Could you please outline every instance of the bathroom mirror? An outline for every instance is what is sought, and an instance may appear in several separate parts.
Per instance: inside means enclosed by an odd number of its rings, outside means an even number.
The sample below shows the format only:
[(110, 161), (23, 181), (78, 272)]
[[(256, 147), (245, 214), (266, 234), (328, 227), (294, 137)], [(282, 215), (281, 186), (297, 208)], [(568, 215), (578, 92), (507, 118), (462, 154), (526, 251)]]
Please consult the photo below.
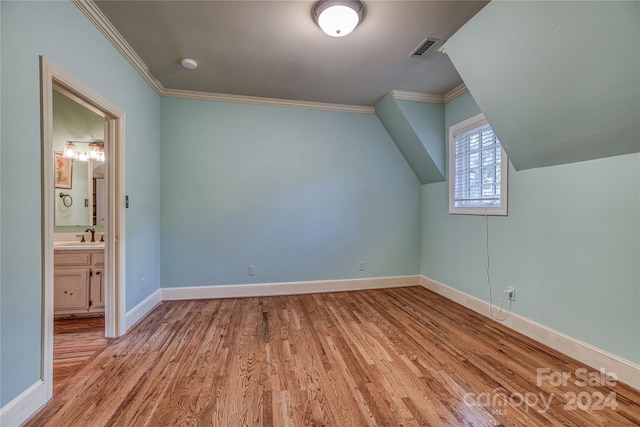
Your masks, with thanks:
[(55, 227), (66, 226), (99, 226), (104, 225), (105, 210), (104, 181), (104, 161), (98, 161), (89, 159), (85, 160), (64, 157), (64, 153), (69, 147), (70, 142), (76, 154), (88, 153), (92, 147), (98, 145), (104, 154), (103, 138), (104, 134), (104, 118), (60, 92), (53, 90), (53, 148), (55, 153), (54, 178), (54, 223)]
[[(104, 207), (104, 163), (92, 161), (83, 161), (68, 159), (72, 163), (70, 179), (70, 188), (54, 188), (54, 226), (100, 226), (104, 225), (105, 212)], [(61, 156), (56, 155), (56, 163)], [(57, 163), (55, 170), (60, 170)]]

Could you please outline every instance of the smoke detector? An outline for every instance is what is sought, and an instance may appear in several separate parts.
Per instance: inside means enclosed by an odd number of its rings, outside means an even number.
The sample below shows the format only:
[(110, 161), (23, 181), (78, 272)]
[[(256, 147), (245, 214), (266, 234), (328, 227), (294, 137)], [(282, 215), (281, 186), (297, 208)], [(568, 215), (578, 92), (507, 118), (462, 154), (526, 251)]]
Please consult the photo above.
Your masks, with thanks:
[(184, 68), (192, 70), (193, 69), (197, 68), (198, 64), (195, 60), (187, 58), (185, 58), (181, 60), (181, 64)]

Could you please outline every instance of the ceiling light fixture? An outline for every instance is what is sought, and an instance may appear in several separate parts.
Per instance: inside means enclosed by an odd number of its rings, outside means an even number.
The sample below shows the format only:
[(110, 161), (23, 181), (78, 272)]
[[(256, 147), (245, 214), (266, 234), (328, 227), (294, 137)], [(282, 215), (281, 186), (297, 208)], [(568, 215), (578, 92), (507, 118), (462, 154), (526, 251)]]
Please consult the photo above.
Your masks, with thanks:
[(197, 68), (198, 64), (195, 60), (187, 58), (185, 58), (181, 60), (181, 64), (184, 68), (192, 70), (193, 69)]
[(320, 0), (313, 5), (312, 14), (315, 21), (326, 34), (333, 37), (342, 37), (347, 35), (352, 32), (364, 17), (365, 8), (363, 2), (359, 0)]

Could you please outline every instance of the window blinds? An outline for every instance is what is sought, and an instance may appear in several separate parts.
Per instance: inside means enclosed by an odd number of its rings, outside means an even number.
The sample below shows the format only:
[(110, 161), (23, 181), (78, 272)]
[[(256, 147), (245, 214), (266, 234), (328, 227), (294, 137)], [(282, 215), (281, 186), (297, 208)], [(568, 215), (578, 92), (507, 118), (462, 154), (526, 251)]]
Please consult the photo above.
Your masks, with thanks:
[(501, 146), (489, 124), (481, 126), (455, 135), (455, 162), (454, 207), (500, 207), (501, 163)]

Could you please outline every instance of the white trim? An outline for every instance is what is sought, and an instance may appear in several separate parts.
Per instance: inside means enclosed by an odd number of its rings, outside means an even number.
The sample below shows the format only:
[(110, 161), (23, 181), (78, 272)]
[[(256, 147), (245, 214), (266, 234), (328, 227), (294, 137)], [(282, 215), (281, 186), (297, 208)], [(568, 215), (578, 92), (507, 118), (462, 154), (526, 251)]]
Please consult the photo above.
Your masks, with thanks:
[(390, 93), (394, 99), (401, 100), (425, 102), (438, 103), (447, 103), (454, 99), (458, 96), (468, 91), (468, 89), (464, 83), (462, 83), (443, 95), (397, 90), (392, 90)]
[(113, 282), (114, 286), (105, 286), (105, 324), (107, 337), (117, 337), (126, 333), (126, 234), (125, 172), (126, 162), (125, 137), (125, 126), (126, 118), (125, 113), (119, 110), (110, 110), (118, 116), (105, 122), (105, 155), (114, 161), (106, 161), (105, 190), (107, 201), (107, 221), (105, 227), (105, 283), (109, 284)]
[(397, 100), (416, 101), (422, 102), (439, 103), (445, 103), (443, 95), (439, 95), (415, 92), (396, 90), (392, 90), (390, 93), (393, 98)]
[(162, 93), (163, 96), (177, 97), (191, 99), (238, 103), (264, 105), (284, 107), (314, 109), (318, 110), (372, 114), (376, 113), (374, 107), (316, 102), (271, 98), (204, 92), (173, 89), (165, 89)]
[(448, 196), (449, 206), (449, 214), (464, 215), (475, 215), (508, 216), (508, 184), (509, 164), (507, 155), (502, 146), (500, 144), (501, 156), (500, 205), (484, 207), (479, 206), (473, 207), (456, 207), (454, 199), (455, 187), (456, 165), (456, 146), (455, 137), (460, 134), (475, 128), (489, 124), (484, 114), (480, 113), (461, 122), (453, 125), (449, 127), (448, 136), (448, 159), (449, 157), (447, 176), (449, 192)]
[(41, 378), (47, 401), (53, 396), (53, 291), (54, 252), (53, 247), (54, 223), (54, 213), (52, 196), (54, 188), (53, 174), (53, 88), (62, 88), (68, 93), (94, 107), (105, 119), (105, 149), (108, 157), (106, 174), (108, 223), (105, 229), (105, 335), (109, 337), (119, 336), (125, 332), (125, 309), (126, 292), (124, 197), (124, 112), (76, 78), (41, 55), (40, 59), (41, 75), (42, 184), (42, 257), (43, 285)]
[(0, 426), (13, 427), (19, 426), (31, 416), (39, 409), (47, 403), (48, 399), (45, 384), (39, 380), (0, 409)]
[(443, 99), (444, 103), (447, 103), (459, 96), (468, 91), (468, 89), (464, 83), (462, 83), (448, 92), (443, 95)]
[(291, 295), (362, 290), (414, 286), (420, 283), (420, 276), (396, 276), (394, 277), (365, 278), (351, 279), (318, 281), (288, 282), (230, 285), (168, 288), (161, 288), (163, 301), (170, 300), (226, 298), (264, 296)]
[(41, 379), (45, 393), (45, 403), (53, 396), (53, 289), (54, 253), (53, 246), (54, 224), (54, 206), (52, 198), (44, 195), (51, 194), (55, 187), (53, 182), (54, 172), (53, 147), (53, 77), (55, 73), (51, 69), (52, 63), (40, 56), (41, 92), (42, 177), (42, 264), (43, 283), (42, 298), (42, 332)]
[(161, 294), (162, 296), (161, 289), (158, 289), (126, 313), (126, 329), (128, 330), (132, 327), (142, 319), (153, 310), (156, 306), (162, 302)]
[[(606, 372), (615, 373), (620, 381), (640, 391), (640, 366), (589, 344), (516, 314), (512, 312), (501, 324), (547, 346), (579, 361), (590, 367), (597, 369), (603, 368)], [(485, 301), (424, 276), (420, 276), (420, 285), (442, 296), (495, 321), (489, 313), (489, 304)]]
[(72, 0), (73, 2), (97, 28), (113, 45), (155, 91), (160, 95), (164, 90), (164, 86), (154, 77), (151, 74), (148, 67), (129, 44), (92, 0)]

